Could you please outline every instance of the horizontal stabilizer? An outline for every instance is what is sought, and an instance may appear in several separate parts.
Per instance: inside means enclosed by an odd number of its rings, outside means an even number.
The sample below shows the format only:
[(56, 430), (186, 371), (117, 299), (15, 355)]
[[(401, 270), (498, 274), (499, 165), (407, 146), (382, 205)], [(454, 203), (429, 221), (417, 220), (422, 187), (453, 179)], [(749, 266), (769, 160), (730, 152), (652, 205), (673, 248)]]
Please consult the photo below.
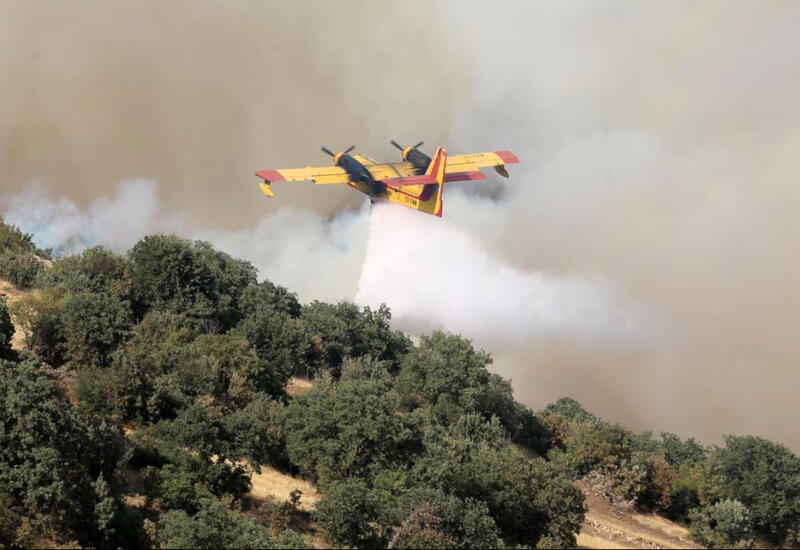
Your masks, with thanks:
[(457, 172), (445, 174), (444, 181), (447, 182), (463, 181), (474, 180), (483, 180), (487, 179), (485, 174), (479, 170), (477, 171)]
[(424, 174), (426, 175), (418, 175), (394, 178), (383, 179), (381, 182), (392, 187), (399, 187), (417, 185), (437, 184), (436, 176)]

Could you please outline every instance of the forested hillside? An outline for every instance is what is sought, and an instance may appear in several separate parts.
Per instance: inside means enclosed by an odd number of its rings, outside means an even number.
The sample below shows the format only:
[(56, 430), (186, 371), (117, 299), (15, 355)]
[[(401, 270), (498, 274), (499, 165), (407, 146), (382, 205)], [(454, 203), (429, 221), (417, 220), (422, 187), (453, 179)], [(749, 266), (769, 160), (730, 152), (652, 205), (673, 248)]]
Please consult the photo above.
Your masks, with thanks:
[[(9, 303), (0, 300), (0, 544), (7, 546), (302, 548), (313, 544), (306, 527), (313, 524), (327, 546), (437, 548), (521, 547), (558, 548), (574, 546), (586, 512), (582, 487), (590, 487), (620, 509), (652, 510), (689, 526), (693, 539), (708, 547), (796, 546), (800, 540), (800, 459), (784, 446), (754, 436), (726, 437), (723, 447), (711, 447), (670, 434), (640, 434), (597, 418), (568, 397), (534, 411), (514, 400), (510, 382), (490, 372), (491, 357), (458, 335), (436, 332), (414, 341), (390, 327), (390, 310), (360, 308), (351, 303), (300, 303), (291, 291), (258, 278), (254, 267), (203, 244), (161, 234), (143, 238), (124, 256), (99, 248), (49, 262), (28, 236), (5, 224), (0, 225), (0, 277), (27, 291)], [(259, 498), (251, 490), (251, 477), (262, 465), (306, 479), (320, 491), (312, 507), (296, 492), (288, 502)], [(314, 380), (309, 391), (286, 393), (291, 377)], [(22, 345), (10, 346), (16, 329)]]

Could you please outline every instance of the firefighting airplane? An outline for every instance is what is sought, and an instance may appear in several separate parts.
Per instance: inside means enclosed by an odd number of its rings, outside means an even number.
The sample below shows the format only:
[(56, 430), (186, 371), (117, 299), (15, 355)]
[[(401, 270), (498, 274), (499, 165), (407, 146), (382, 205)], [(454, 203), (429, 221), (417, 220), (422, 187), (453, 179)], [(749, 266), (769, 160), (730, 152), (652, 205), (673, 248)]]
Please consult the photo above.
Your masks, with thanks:
[(516, 156), (509, 151), (500, 151), (454, 155), (448, 157), (446, 149), (438, 147), (432, 159), (418, 149), (424, 142), (404, 148), (393, 140), (390, 143), (402, 151), (403, 162), (380, 163), (369, 157), (350, 153), (356, 146), (352, 146), (342, 152), (334, 153), (323, 146), (321, 150), (334, 158), (332, 166), (257, 171), (255, 175), (263, 180), (260, 184), (261, 191), (269, 197), (275, 196), (270, 184), (282, 181), (311, 181), (317, 184), (346, 184), (368, 195), (372, 200), (385, 199), (419, 211), (442, 217), (442, 197), (444, 182), (487, 179), (479, 168), (492, 167), (503, 177), (509, 177), (505, 165), (519, 162)]

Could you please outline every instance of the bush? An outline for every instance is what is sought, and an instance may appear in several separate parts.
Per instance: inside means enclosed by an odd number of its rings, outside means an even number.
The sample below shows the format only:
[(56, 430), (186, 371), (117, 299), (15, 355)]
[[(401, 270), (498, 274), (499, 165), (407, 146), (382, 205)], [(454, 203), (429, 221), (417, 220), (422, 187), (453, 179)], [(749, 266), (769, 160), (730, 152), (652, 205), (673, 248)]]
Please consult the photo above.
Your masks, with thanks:
[(105, 481), (115, 479), (116, 465), (122, 455), (122, 435), (104, 422), (85, 421), (58, 388), (56, 383), (39, 370), (39, 365), (30, 358), (16, 364), (0, 361), (0, 392), (4, 397), (0, 402), (0, 423), (4, 428), (0, 433), (0, 483), (34, 528), (72, 533), (81, 543), (92, 546), (109, 544), (120, 503), (118, 494)]
[(542, 538), (548, 537), (564, 547), (575, 547), (577, 535), (584, 517), (583, 495), (562, 472), (558, 466), (540, 459), (531, 460), (509, 447), (499, 449), (466, 441), (445, 440), (440, 442), (430, 441), (427, 456), (416, 462), (413, 475), (416, 485), (434, 487), (463, 499), (472, 499), (486, 503), (490, 514), (507, 543), (535, 546)]
[(238, 303), (244, 289), (256, 282), (255, 270), (250, 264), (213, 249), (208, 243), (187, 241), (174, 236), (152, 235), (141, 239), (129, 253), (134, 307), (139, 318), (152, 309), (183, 314), (197, 322), (210, 332), (234, 326), (241, 319)]
[(385, 547), (385, 541), (376, 530), (374, 524), (378, 517), (377, 508), (377, 501), (367, 485), (363, 480), (356, 478), (348, 478), (335, 484), (316, 505), (314, 519), (321, 524), (337, 544), (358, 548)]
[(15, 328), (13, 324), (4, 298), (0, 297), (0, 358), (9, 354), (11, 350), (11, 340), (15, 332)]
[(727, 435), (725, 439), (726, 446), (715, 450), (709, 459), (708, 469), (709, 473), (708, 499), (712, 501), (728, 499), (738, 501), (749, 510), (754, 532), (776, 543), (784, 543), (800, 523), (800, 459), (784, 446), (753, 436), (736, 437)]
[(100, 293), (106, 293), (122, 301), (126, 306), (130, 306), (131, 292), (131, 280), (128, 260), (124, 257), (100, 247), (95, 247), (87, 250), (79, 255), (62, 258), (54, 262), (50, 268), (39, 274), (36, 283), (38, 287), (59, 287), (67, 293), (77, 294), (85, 292)]
[(302, 537), (293, 533), (283, 533), (276, 538), (271, 537), (268, 529), (235, 513), (226, 510), (220, 501), (210, 498), (204, 498), (197, 513), (190, 515), (181, 510), (174, 510), (163, 514), (158, 525), (157, 538), (161, 548), (246, 548), (250, 549), (265, 548), (304, 548)]
[(399, 516), (392, 538), (397, 548), (498, 548), (503, 546), (499, 530), (485, 503), (471, 499), (464, 500), (435, 489), (418, 488), (411, 491), (399, 499), (396, 511)]
[(64, 305), (63, 291), (56, 288), (44, 288), (37, 292), (28, 294), (12, 304), (10, 308), (12, 316), (21, 329), (26, 347), (33, 352), (43, 361), (54, 367), (60, 366), (64, 361), (64, 332), (61, 317)]
[(106, 293), (84, 292), (79, 294), (71, 295), (65, 302), (62, 317), (67, 357), (75, 364), (89, 366), (109, 366), (111, 353), (125, 340), (131, 326), (131, 318), (129, 310), (117, 299)]
[(319, 383), (309, 392), (292, 400), (285, 413), (285, 428), (287, 436), (287, 451), (291, 462), (307, 474), (333, 480), (356, 476), (367, 477), (373, 472), (409, 462), (413, 455), (421, 450), (421, 437), (416, 421), (412, 418), (396, 414), (398, 403), (396, 396), (389, 392), (385, 382), (377, 380), (346, 380), (334, 385), (328, 380)]
[(312, 350), (313, 359), (306, 362), (331, 370), (335, 376), (339, 375), (340, 368), (345, 359), (369, 356), (376, 360), (388, 362), (394, 371), (410, 345), (410, 340), (402, 333), (391, 329), (389, 323), (391, 316), (389, 309), (382, 305), (376, 312), (367, 307), (360, 310), (354, 303), (342, 302), (334, 305), (316, 301), (302, 308), (301, 319), (306, 338), (314, 343)]
[(26, 289), (30, 288), (40, 272), (44, 269), (41, 261), (36, 257), (28, 253), (15, 253), (5, 252), (0, 255), (0, 278), (5, 279), (9, 281), (21, 289)]

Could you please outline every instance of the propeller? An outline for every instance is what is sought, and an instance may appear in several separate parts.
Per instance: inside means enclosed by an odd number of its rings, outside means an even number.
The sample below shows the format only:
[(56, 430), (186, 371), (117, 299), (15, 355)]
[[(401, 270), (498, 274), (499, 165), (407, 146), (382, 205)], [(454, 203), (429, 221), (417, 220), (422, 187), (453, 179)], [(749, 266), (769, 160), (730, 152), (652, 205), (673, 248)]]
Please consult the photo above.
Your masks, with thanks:
[[(325, 146), (321, 147), (321, 150), (332, 157), (336, 156), (337, 155), (325, 147), (323, 147)], [(346, 154), (353, 150), (357, 146), (353, 145), (352, 145), (342, 153)]]
[[(390, 143), (397, 148), (402, 151), (406, 149), (403, 147), (395, 141), (391, 139)], [(420, 141), (420, 142), (413, 146), (412, 149), (415, 149), (419, 147), (424, 144), (424, 141)]]

